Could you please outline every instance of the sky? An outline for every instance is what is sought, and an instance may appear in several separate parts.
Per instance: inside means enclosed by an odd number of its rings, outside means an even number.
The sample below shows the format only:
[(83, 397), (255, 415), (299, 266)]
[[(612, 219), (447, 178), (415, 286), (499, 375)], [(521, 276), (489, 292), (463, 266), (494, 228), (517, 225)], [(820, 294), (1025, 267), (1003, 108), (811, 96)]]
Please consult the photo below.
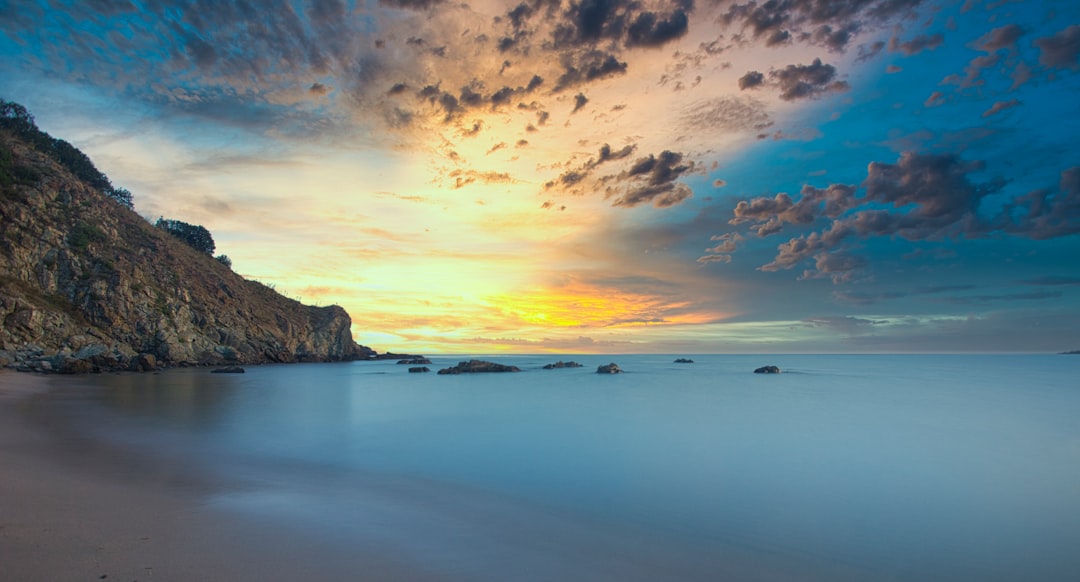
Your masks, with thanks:
[(310, 304), (340, 304), (352, 315), (354, 339), (382, 351), (422, 353), (680, 353), (1051, 352), (1080, 349), (1080, 5), (1074, 1), (771, 0), (764, 2), (681, 0), (489, 0), (269, 1), (239, 0), (0, 0), (0, 97), (26, 105), (43, 129), (80, 147), (114, 183), (133, 192), (136, 211), (151, 221), (162, 216), (208, 227), (237, 272)]

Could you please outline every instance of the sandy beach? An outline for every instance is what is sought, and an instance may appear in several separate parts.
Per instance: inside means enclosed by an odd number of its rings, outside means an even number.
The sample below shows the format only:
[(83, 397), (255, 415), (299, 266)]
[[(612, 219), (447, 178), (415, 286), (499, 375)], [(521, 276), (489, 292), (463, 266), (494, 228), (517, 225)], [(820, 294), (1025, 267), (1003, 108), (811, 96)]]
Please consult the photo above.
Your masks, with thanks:
[(432, 578), (362, 548), (331, 547), (233, 515), (225, 515), (201, 504), (202, 494), (212, 484), (113, 457), (113, 452), (93, 444), (65, 442), (63, 437), (26, 419), (33, 398), (49, 389), (51, 381), (73, 382), (78, 379), (45, 377), (0, 370), (0, 575), (3, 580), (43, 581), (121, 580), (126, 581), (359, 579), (382, 580), (419, 580)]

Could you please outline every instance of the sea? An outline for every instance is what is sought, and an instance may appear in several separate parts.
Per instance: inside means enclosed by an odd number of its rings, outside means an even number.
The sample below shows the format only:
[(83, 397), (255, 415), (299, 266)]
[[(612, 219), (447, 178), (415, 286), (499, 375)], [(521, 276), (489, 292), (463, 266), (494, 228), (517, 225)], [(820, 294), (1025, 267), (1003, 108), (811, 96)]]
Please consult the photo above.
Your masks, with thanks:
[[(199, 489), (206, 511), (253, 520), (315, 540), (392, 555), (439, 580), (885, 580), (1080, 581), (1080, 355), (675, 355), (434, 356), (430, 374), (415, 374), (393, 361), (253, 366), (243, 374), (213, 374), (206, 368), (175, 369), (151, 374), (102, 374), (61, 382), (34, 403), (34, 416), (71, 439), (121, 450), (135, 468), (213, 484)], [(475, 357), (520, 367), (520, 372), (437, 376), (435, 370)], [(579, 361), (584, 367), (546, 370), (541, 366), (561, 359)], [(625, 373), (600, 376), (596, 367), (616, 362)], [(763, 365), (777, 365), (781, 374), (754, 374)]]

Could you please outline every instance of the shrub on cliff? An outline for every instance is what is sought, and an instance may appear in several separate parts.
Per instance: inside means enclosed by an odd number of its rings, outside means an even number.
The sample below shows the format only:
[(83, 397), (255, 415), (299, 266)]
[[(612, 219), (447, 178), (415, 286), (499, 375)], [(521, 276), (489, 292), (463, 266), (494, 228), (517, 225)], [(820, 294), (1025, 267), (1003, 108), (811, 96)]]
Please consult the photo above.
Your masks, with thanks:
[(191, 247), (212, 256), (216, 246), (212, 236), (206, 228), (200, 225), (193, 225), (182, 221), (171, 219), (165, 219), (160, 216), (155, 225), (155, 226), (168, 232), (181, 240)]

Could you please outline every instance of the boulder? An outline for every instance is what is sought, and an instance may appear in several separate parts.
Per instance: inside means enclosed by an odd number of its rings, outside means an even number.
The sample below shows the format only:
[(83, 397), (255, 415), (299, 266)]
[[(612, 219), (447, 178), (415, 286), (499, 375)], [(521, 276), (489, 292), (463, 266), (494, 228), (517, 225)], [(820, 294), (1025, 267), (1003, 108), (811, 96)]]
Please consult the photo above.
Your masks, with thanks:
[(543, 369), (550, 369), (573, 368), (579, 368), (584, 366), (579, 363), (572, 361), (566, 362), (558, 361), (552, 364), (543, 365)]
[(604, 365), (598, 366), (597, 371), (598, 374), (615, 374), (623, 372), (616, 363), (609, 363), (608, 365)]
[(437, 373), (440, 375), (449, 375), (467, 373), (508, 372), (520, 372), (519, 368), (515, 366), (509, 366), (487, 361), (475, 360), (471, 360), (467, 362), (460, 362), (456, 366), (440, 369)]
[(133, 371), (154, 371), (157, 367), (157, 359), (153, 354), (145, 353), (141, 353), (131, 360), (130, 369)]
[(777, 374), (782, 372), (777, 366), (771, 365), (760, 367), (754, 370), (754, 373), (759, 374)]
[(425, 366), (420, 367), (410, 367), (408, 370), (409, 373), (425, 373), (430, 372), (429, 368)]
[(228, 366), (219, 368), (212, 370), (212, 373), (242, 374), (246, 372), (244, 368), (239, 366)]
[(685, 358), (679, 358), (673, 361), (675, 362), (673, 363), (690, 364), (694, 363), (694, 360)]

